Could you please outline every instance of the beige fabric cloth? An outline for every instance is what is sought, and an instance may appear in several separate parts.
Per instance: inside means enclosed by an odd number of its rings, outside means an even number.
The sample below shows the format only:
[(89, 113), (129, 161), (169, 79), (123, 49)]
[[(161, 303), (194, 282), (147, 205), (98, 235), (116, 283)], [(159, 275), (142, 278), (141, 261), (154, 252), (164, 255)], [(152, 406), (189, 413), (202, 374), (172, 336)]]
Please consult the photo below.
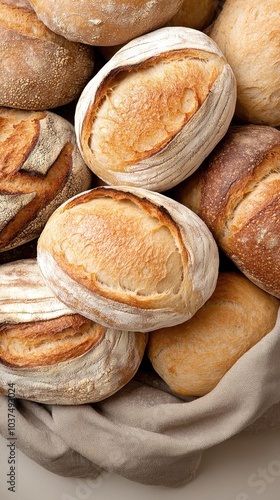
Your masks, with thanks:
[[(208, 395), (187, 402), (165, 391), (152, 381), (150, 385), (135, 379), (113, 396), (97, 404), (68, 407), (44, 405), (17, 399), (17, 410), (15, 414), (17, 446), (25, 454), (48, 470), (64, 476), (96, 477), (102, 468), (135, 481), (146, 484), (173, 486), (185, 484), (193, 478), (199, 466), (203, 450), (215, 445), (244, 430), (253, 432), (259, 429), (276, 428), (280, 426), (280, 314), (274, 329), (237, 361), (220, 382)], [(7, 397), (0, 396), (0, 433), (7, 438)]]

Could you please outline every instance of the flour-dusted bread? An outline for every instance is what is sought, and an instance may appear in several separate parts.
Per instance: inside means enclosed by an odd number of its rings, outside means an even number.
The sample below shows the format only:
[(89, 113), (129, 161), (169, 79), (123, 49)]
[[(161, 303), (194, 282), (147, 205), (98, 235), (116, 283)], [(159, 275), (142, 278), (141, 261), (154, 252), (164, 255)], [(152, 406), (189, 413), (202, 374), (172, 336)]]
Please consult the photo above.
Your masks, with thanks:
[(205, 34), (196, 30), (180, 27), (166, 27), (137, 38), (122, 47), (101, 69), (87, 85), (79, 98), (75, 115), (75, 126), (78, 144), (85, 161), (95, 174), (108, 184), (136, 186), (157, 191), (164, 191), (179, 183), (197, 168), (226, 132), (234, 112), (236, 96), (235, 79), (232, 71), (215, 43)]
[(105, 328), (74, 312), (58, 300), (44, 282), (35, 259), (26, 259), (0, 266), (0, 393), (7, 395), (9, 384), (14, 384), (17, 397), (50, 404), (62, 404), (73, 405), (99, 401), (115, 393), (131, 379), (137, 370), (143, 357), (148, 337), (147, 334), (137, 332), (123, 332)]
[(38, 241), (38, 264), (47, 283), (60, 300), (77, 312), (105, 326), (123, 330), (148, 331), (182, 322), (193, 315), (212, 293), (216, 283), (218, 267), (218, 250), (211, 233), (199, 217), (182, 205), (161, 194), (138, 188), (114, 187), (103, 186), (78, 195), (69, 200), (56, 210), (47, 223)]
[(30, 0), (30, 3), (39, 17), (50, 29), (68, 39), (71, 40), (95, 46), (103, 45), (108, 46), (124, 43), (146, 32), (151, 31), (162, 25), (176, 13), (182, 4), (182, 0), (130, 0), (128, 1), (118, 0)]
[(280, 10), (279, 0), (268, 0), (259, 2), (255, 0), (226, 0), (220, 13), (208, 34), (219, 46), (234, 71), (237, 82), (237, 93), (236, 118), (243, 122), (276, 126), (280, 126), (280, 24), (279, 20)]
[(174, 195), (177, 200), (194, 210), (206, 223), (212, 232), (219, 246), (243, 273), (257, 285), (276, 297), (280, 297), (280, 175), (279, 167), (280, 161), (280, 131), (273, 127), (257, 125), (231, 126), (224, 138), (197, 172), (175, 189)]
[(241, 356), (273, 329), (275, 325), (280, 304), (279, 300), (257, 287), (241, 273), (224, 272), (219, 274), (215, 291), (208, 300), (191, 319), (184, 323), (170, 328), (160, 329), (150, 334), (149, 338), (147, 354), (155, 370), (174, 392), (183, 396), (203, 396), (212, 390), (231, 367)]
[(90, 187), (92, 175), (82, 158), (77, 146), (74, 128), (72, 124), (57, 114), (49, 111), (32, 111), (4, 108), (0, 108), (0, 202), (1, 206), (0, 217), (0, 252), (6, 251), (24, 244), (38, 237), (49, 216), (62, 202), (76, 194)]
[(52, 32), (39, 20), (34, 11), (18, 3), (14, 5), (0, 0), (0, 105), (13, 108), (32, 110), (38, 110), (49, 109), (61, 106), (77, 98), (92, 75), (94, 66), (94, 56), (92, 47), (70, 41)]

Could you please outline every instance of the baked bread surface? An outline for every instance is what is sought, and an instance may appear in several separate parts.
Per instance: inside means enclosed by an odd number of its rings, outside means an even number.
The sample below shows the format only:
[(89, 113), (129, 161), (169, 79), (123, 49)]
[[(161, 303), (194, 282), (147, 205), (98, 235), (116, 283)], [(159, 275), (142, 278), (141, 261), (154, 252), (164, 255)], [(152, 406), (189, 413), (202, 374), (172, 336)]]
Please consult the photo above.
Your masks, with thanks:
[(245, 126), (231, 126), (224, 138), (215, 149), (201, 168), (194, 176), (175, 188), (175, 198), (196, 212), (206, 223), (214, 235), (220, 247), (233, 261), (246, 276), (259, 286), (276, 297), (280, 297), (280, 225), (279, 221), (280, 205), (280, 175), (279, 171), (280, 161), (280, 132), (275, 128), (267, 126), (249, 125)]
[(243, 354), (272, 330), (276, 322), (280, 301), (262, 290), (240, 273), (234, 272), (224, 272), (219, 274), (215, 291), (205, 304), (201, 307), (193, 317), (182, 324), (172, 327), (151, 332), (148, 344), (147, 354), (155, 370), (175, 393), (185, 396), (203, 396), (212, 390), (231, 367)]
[[(217, 247), (211, 234), (201, 219), (184, 207), (162, 195), (138, 188), (108, 187), (103, 186), (87, 192), (73, 198), (61, 206), (48, 221), (38, 241), (38, 262), (42, 273), (50, 286), (61, 300), (77, 311), (102, 324), (129, 329), (148, 331), (157, 327), (161, 324), (183, 321), (184, 317), (192, 314), (212, 291), (216, 280), (218, 261)], [(208, 258), (212, 266), (208, 271)]]

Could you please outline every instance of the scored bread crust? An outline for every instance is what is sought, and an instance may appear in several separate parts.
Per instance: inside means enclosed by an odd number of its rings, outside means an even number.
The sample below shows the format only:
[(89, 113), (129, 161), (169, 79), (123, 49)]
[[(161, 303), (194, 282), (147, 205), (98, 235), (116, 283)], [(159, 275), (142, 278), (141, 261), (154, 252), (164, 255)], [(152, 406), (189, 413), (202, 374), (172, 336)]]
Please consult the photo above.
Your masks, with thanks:
[(48, 221), (38, 241), (38, 263), (43, 275), (53, 292), (66, 304), (77, 312), (106, 326), (126, 330), (146, 331), (181, 322), (192, 316), (211, 294), (215, 286), (218, 269), (218, 251), (212, 235), (202, 220), (185, 207), (160, 194), (138, 188), (113, 187), (103, 186), (74, 197), (58, 208)]
[(166, 27), (137, 38), (122, 47), (98, 72), (85, 87), (78, 100), (75, 115), (75, 127), (78, 145), (86, 163), (105, 183), (113, 185), (130, 185), (161, 192), (171, 188), (193, 173), (226, 132), (234, 112), (236, 96), (235, 78), (231, 69), (217, 45), (205, 34), (193, 29), (178, 27)]
[(82, 404), (101, 400), (117, 391), (131, 379), (137, 370), (143, 357), (147, 340), (147, 334), (136, 332), (124, 332), (106, 328), (74, 312), (58, 300), (44, 282), (35, 259), (25, 259), (0, 266), (0, 393), (6, 394), (10, 383), (15, 384), (17, 397), (52, 404)]
[(226, 135), (201, 168), (188, 183), (188, 179), (175, 189), (174, 195), (177, 200), (194, 210), (206, 223), (212, 232), (220, 246), (246, 276), (259, 286), (276, 297), (280, 297), (280, 226), (279, 222), (280, 204), (280, 131), (272, 127), (253, 125), (242, 126), (231, 126)]
[(0, 214), (0, 251), (9, 250), (38, 237), (48, 219), (49, 215), (63, 202), (75, 194), (89, 188), (91, 184), (92, 175), (81, 156), (76, 141), (74, 127), (69, 121), (56, 114), (49, 111), (30, 111), (5, 108), (0, 108), (0, 146), (1, 160), (0, 175), (0, 200), (2, 208)]
[(64, 105), (77, 98), (92, 74), (94, 65), (94, 56), (92, 48), (85, 45), (69, 41), (51, 31), (39, 20), (34, 11), (20, 6), (11, 5), (0, 0), (0, 48), (1, 52), (0, 69), (0, 105), (13, 108), (31, 110), (40, 110), (49, 109)]
[(70, 40), (96, 46), (102, 45), (106, 46), (110, 46), (124, 43), (146, 32), (149, 32), (162, 25), (176, 13), (182, 4), (182, 0), (174, 0), (171, 2), (168, 0), (126, 0), (81, 0), (77, 1), (69, 0), (30, 0), (30, 3), (41, 20), (52, 30)]

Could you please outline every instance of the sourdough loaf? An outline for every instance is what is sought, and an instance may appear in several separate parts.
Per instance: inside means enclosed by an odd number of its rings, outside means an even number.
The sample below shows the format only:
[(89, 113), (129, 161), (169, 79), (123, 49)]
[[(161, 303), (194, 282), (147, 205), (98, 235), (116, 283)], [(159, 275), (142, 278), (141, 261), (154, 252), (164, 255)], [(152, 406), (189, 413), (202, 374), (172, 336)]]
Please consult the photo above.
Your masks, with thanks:
[(280, 170), (280, 131), (273, 127), (256, 125), (238, 126), (231, 126), (224, 138), (196, 173), (190, 178), (176, 187), (173, 194), (177, 200), (186, 205), (197, 213), (206, 223), (212, 232), (219, 246), (243, 273), (257, 285), (276, 297), (280, 297)]
[(39, 20), (34, 11), (23, 6), (12, 5), (0, 0), (0, 49), (1, 53), (0, 66), (0, 105), (13, 108), (32, 110), (41, 110), (54, 108), (65, 104), (77, 98), (92, 75), (94, 66), (94, 56), (92, 48), (78, 43), (72, 42), (52, 32)]
[(10, 383), (16, 386), (16, 397), (52, 404), (82, 404), (101, 400), (116, 392), (130, 380), (138, 368), (142, 359), (147, 341), (147, 334), (130, 332), (122, 332), (105, 328), (74, 312), (58, 300), (44, 282), (35, 259), (25, 259), (0, 266), (0, 393), (6, 394)]
[(274, 328), (280, 303), (278, 299), (268, 294), (255, 285), (241, 273), (233, 272), (224, 272), (219, 274), (215, 291), (205, 304), (200, 308), (192, 318), (182, 324), (169, 328), (161, 329), (150, 333), (147, 352), (154, 369), (167, 384), (172, 391), (183, 396), (203, 396), (212, 390), (237, 360)]
[(196, 30), (179, 27), (166, 27), (137, 38), (122, 47), (100, 70), (85, 87), (78, 101), (75, 116), (75, 126), (78, 145), (87, 165), (107, 184), (136, 186), (157, 191), (164, 191), (179, 183), (196, 169), (224, 135), (230, 123), (235, 108), (236, 90), (233, 72), (215, 43), (205, 34)]
[(91, 187), (91, 172), (85, 164), (79, 152), (76, 142), (74, 128), (72, 124), (55, 113), (48, 111), (32, 111), (4, 108), (0, 108), (0, 201), (1, 205), (0, 218), (0, 252), (6, 251), (19, 246), (38, 237), (49, 216), (61, 203), (75, 194)]
[(192, 316), (214, 290), (218, 271), (218, 251), (212, 235), (201, 219), (188, 209), (163, 195), (139, 188), (111, 187), (103, 186), (78, 195), (67, 201), (52, 214), (38, 240), (38, 263), (43, 275), (53, 292), (66, 304), (77, 312), (105, 326), (123, 330), (148, 331), (181, 322)]

